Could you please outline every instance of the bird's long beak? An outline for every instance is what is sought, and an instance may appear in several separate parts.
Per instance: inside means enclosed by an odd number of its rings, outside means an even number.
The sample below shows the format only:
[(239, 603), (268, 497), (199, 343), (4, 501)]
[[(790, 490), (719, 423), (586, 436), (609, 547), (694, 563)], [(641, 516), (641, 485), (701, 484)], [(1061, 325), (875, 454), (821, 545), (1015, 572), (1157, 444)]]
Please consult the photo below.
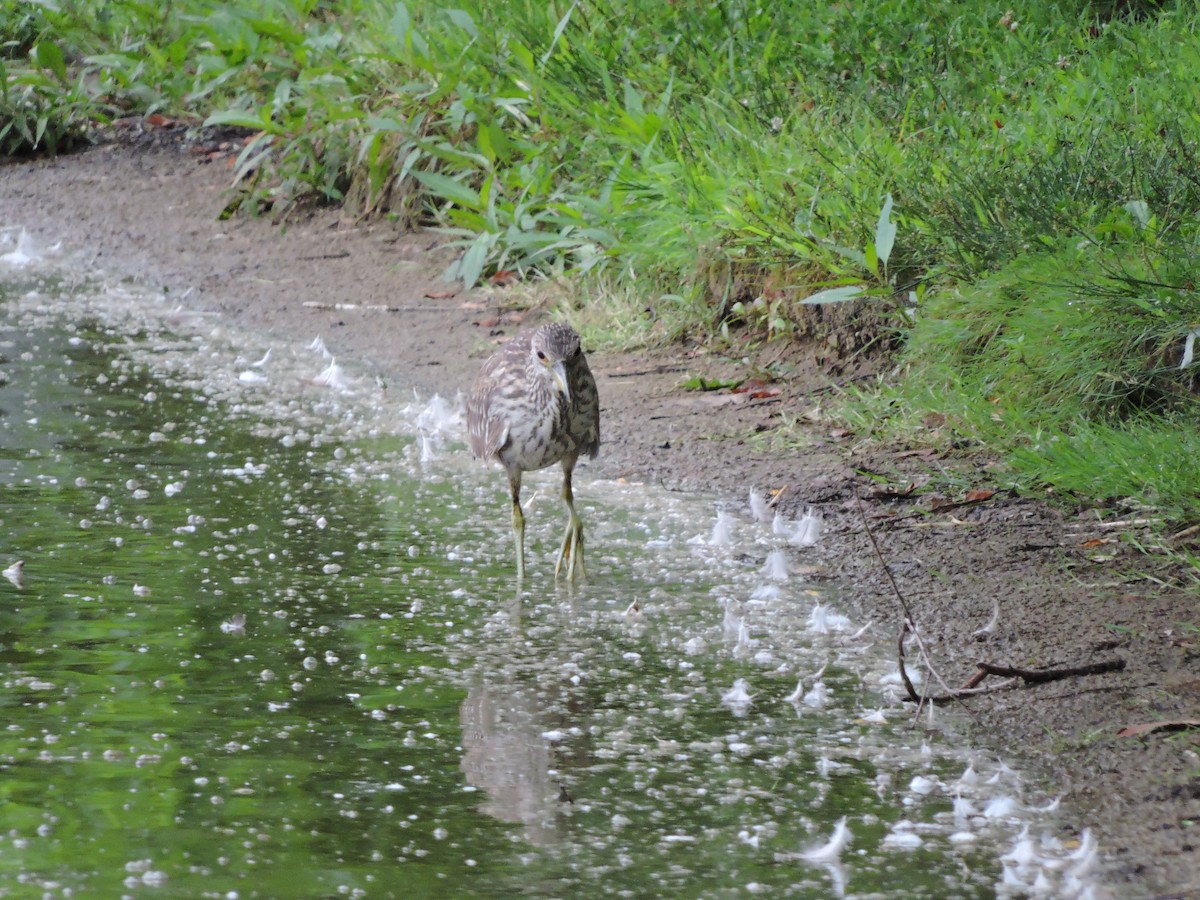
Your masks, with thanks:
[(560, 360), (555, 362), (552, 368), (552, 372), (555, 384), (558, 389), (564, 396), (569, 403), (571, 400), (571, 396), (567, 378), (567, 374), (564, 361)]

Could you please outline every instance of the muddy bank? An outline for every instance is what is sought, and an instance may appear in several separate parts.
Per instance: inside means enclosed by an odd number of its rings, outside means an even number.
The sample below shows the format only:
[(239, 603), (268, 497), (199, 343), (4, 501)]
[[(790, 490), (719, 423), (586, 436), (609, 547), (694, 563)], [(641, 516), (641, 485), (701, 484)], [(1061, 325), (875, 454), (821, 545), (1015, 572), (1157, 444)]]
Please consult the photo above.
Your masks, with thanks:
[[(604, 447), (601, 459), (580, 469), (576, 489), (584, 494), (589, 474), (710, 492), (730, 509), (745, 512), (747, 487), (784, 488), (780, 505), (789, 516), (810, 505), (821, 511), (829, 527), (814, 555), (831, 584), (885, 630), (898, 628), (902, 612), (875, 556), (853, 496), (866, 493), (865, 512), (879, 545), (949, 685), (963, 684), (979, 660), (1031, 668), (1070, 666), (1121, 658), (1124, 670), (980, 696), (967, 703), (974, 739), (1017, 761), (1063, 799), (1061, 819), (1068, 830), (1089, 827), (1099, 836), (1115, 894), (1200, 893), (1200, 754), (1196, 732), (1153, 731), (1136, 738), (1117, 736), (1125, 725), (1200, 717), (1200, 617), (1188, 595), (1170, 586), (1170, 569), (1153, 579), (1122, 576), (1141, 564), (1117, 538), (1129, 528), (1096, 511), (1064, 514), (999, 490), (986, 500), (930, 511), (930, 498), (904, 494), (903, 486), (939, 468), (952, 468), (974, 487), (1001, 488), (983, 462), (905, 453), (906, 447), (866, 448), (812, 416), (811, 444), (802, 450), (763, 451), (762, 435), (827, 403), (828, 380), (801, 347), (788, 353), (796, 368), (773, 397), (687, 392), (678, 386), (688, 376), (716, 377), (744, 373), (745, 365), (689, 345), (664, 352), (592, 355), (603, 402)], [(382, 223), (355, 223), (328, 209), (281, 226), (264, 219), (218, 220), (230, 175), (226, 162), (178, 149), (109, 144), (71, 158), (0, 165), (0, 225), (23, 225), (40, 241), (64, 241), (64, 250), (162, 291), (167, 304), (219, 313), (237, 327), (308, 341), (319, 334), (341, 362), (399, 387), (450, 395), (466, 387), (493, 342), (535, 316), (501, 311), (503, 297), (474, 292), (450, 296), (439, 276), (447, 258), (436, 234), (405, 235)], [(882, 473), (901, 490), (883, 491), (861, 472)]]

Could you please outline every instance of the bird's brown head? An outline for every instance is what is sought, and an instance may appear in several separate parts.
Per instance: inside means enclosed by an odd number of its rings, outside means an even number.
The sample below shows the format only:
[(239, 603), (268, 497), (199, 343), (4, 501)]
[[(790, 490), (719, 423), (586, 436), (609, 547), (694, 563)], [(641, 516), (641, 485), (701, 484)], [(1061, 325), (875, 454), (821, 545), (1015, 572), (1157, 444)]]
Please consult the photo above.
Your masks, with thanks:
[(532, 333), (531, 348), (532, 361), (536, 371), (545, 372), (547, 377), (551, 379), (555, 389), (564, 395), (567, 400), (571, 400), (567, 368), (583, 357), (579, 337), (570, 327), (560, 323), (550, 323), (539, 327)]

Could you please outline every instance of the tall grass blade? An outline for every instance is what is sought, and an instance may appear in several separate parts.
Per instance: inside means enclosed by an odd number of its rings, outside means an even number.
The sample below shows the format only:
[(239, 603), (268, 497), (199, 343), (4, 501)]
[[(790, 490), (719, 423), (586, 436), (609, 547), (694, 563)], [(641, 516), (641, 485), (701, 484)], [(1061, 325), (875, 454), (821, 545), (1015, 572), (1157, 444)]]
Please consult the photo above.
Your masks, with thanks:
[(886, 269), (894, 245), (897, 232), (897, 226), (890, 217), (893, 206), (893, 196), (889, 193), (886, 198), (876, 225), (874, 244), (876, 256), (881, 265)]

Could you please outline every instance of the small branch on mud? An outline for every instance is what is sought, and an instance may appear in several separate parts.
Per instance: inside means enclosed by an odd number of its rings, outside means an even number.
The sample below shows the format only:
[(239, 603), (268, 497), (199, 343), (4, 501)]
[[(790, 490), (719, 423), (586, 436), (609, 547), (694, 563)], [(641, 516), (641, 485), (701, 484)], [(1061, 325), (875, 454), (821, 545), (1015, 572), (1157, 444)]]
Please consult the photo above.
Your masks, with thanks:
[(864, 526), (865, 532), (872, 546), (874, 552), (895, 595), (900, 603), (905, 615), (905, 628), (902, 632), (900, 640), (902, 645), (905, 633), (910, 630), (915, 631), (915, 622), (906, 599), (900, 590), (882, 554), (867, 518), (862, 500), (857, 491), (855, 491), (855, 498)]
[(1186, 528), (1171, 535), (1171, 539), (1177, 541), (1194, 536), (1195, 534), (1200, 533), (1200, 523)]
[(786, 484), (777, 491), (766, 504), (767, 509), (776, 509), (778, 504), (790, 487), (790, 483)]
[(977, 663), (978, 673), (970, 680), (977, 682), (990, 675), (1019, 678), (1027, 684), (1039, 684), (1071, 677), (1091, 675), (1123, 670), (1127, 663), (1122, 657), (1109, 660), (1078, 666), (1036, 670), (1026, 669), (983, 662)]
[(904, 666), (904, 639), (910, 632), (916, 641), (922, 661), (929, 672), (948, 694), (953, 692), (936, 669), (918, 630), (910, 606), (898, 586), (884, 558), (872, 531), (860, 496), (855, 490), (855, 497), (865, 530), (877, 558), (894, 593), (904, 612), (904, 621), (898, 640), (898, 648), (899, 652), (898, 667), (910, 698), (918, 704), (918, 715), (923, 701), (935, 699), (928, 697), (922, 698), (918, 696)]
[[(904, 612), (904, 618), (897, 639), (897, 654), (898, 670), (909, 701), (917, 704), (918, 714), (925, 703), (948, 702), (983, 693), (989, 693), (1013, 687), (1022, 682), (1026, 685), (1041, 684), (1067, 678), (1099, 674), (1123, 670), (1127, 664), (1124, 659), (1119, 658), (1077, 666), (1042, 669), (1028, 669), (985, 662), (977, 663), (975, 672), (960, 689), (950, 688), (935, 667), (917, 629), (911, 609), (888, 567), (869, 524), (861, 498), (856, 491), (855, 496), (868, 539), (890, 585)], [(937, 696), (918, 693), (907, 671), (905, 641), (910, 633), (916, 641), (922, 662), (946, 692)], [(975, 634), (983, 633), (994, 627), (999, 612), (997, 603), (991, 622)], [(991, 674), (1008, 680), (983, 687), (982, 683)]]
[(898, 636), (898, 670), (909, 698), (913, 702), (920, 704), (923, 699), (917, 693), (905, 667), (905, 638), (909, 632), (909, 622), (905, 620)]
[[(960, 699), (982, 693), (994, 692), (1016, 686), (1019, 681), (1027, 685), (1040, 684), (1067, 678), (1099, 674), (1123, 670), (1126, 666), (1125, 659), (1118, 658), (1077, 666), (1043, 669), (1027, 669), (984, 662), (976, 663), (977, 671), (964, 683), (963, 687), (941, 696), (921, 698), (917, 697), (910, 690), (910, 700), (919, 703), (926, 699), (935, 702), (946, 702)], [(985, 687), (980, 686), (989, 675), (1005, 677), (1006, 681)]]

